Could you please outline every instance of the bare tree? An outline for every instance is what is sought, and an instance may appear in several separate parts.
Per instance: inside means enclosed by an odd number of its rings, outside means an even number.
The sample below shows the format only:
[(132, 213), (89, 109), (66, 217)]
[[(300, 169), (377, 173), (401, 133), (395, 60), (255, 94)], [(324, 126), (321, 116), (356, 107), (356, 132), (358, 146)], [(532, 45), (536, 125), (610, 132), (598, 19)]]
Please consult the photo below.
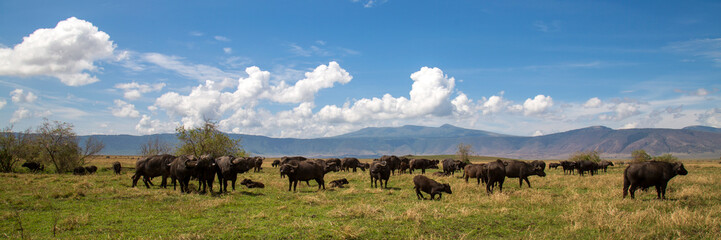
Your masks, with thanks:
[(167, 142), (160, 141), (159, 137), (155, 137), (150, 139), (145, 143), (141, 146), (141, 155), (146, 156), (158, 155), (163, 154), (169, 154), (172, 152), (172, 148), (170, 144), (166, 143)]
[(459, 143), (457, 146), (457, 151), (456, 153), (458, 157), (461, 161), (466, 162), (470, 162), (471, 149), (471, 145), (468, 145), (463, 143)]
[(41, 126), (37, 129), (36, 138), (34, 142), (40, 150), (40, 156), (55, 167), (57, 173), (62, 173), (67, 172), (76, 167), (84, 165), (87, 158), (100, 152), (104, 147), (103, 143), (92, 138), (87, 139), (84, 149), (79, 146), (77, 137), (73, 130), (73, 125), (69, 123), (55, 121), (51, 123), (46, 119)]

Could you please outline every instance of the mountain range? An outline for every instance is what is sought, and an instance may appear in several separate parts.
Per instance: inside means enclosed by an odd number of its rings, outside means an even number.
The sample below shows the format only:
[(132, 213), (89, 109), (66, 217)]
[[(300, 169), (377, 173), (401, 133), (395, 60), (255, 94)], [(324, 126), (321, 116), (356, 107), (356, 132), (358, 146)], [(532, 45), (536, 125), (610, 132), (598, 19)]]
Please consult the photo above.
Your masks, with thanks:
[[(601, 126), (596, 126), (534, 137), (514, 136), (478, 130), (461, 128), (447, 124), (439, 127), (412, 126), (372, 128), (366, 128), (353, 132), (332, 137), (308, 139), (288, 138), (273, 138), (255, 135), (229, 134), (232, 138), (240, 138), (243, 148), (252, 154), (271, 157), (297, 155), (313, 157), (375, 157), (386, 154), (403, 155), (409, 154), (424, 155), (455, 154), (458, 143), (470, 144), (473, 154), (478, 155), (528, 159), (555, 159), (566, 158), (575, 152), (593, 150), (601, 152), (603, 157), (620, 158), (629, 158), (632, 151), (642, 149), (653, 155), (668, 153), (684, 158), (717, 158), (721, 153), (721, 129), (703, 126), (693, 126), (680, 129), (663, 129), (657, 128), (616, 130)], [(107, 155), (137, 155), (141, 145), (157, 137), (160, 141), (172, 144), (178, 144), (175, 134), (157, 134), (143, 136), (121, 135), (101, 135), (81, 136), (81, 142), (89, 136), (105, 142), (105, 149), (100, 153)]]

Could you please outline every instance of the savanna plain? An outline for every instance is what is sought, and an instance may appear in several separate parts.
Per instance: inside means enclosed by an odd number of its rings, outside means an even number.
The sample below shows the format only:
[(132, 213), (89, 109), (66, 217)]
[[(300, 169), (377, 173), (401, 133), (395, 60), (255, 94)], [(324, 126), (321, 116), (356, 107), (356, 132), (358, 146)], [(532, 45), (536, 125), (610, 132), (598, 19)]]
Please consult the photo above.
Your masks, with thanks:
[[(438, 169), (427, 171), (425, 175), (439, 182), (451, 184), (453, 194), (443, 194), (442, 200), (418, 200), (413, 189), (412, 177), (421, 173), (391, 175), (387, 189), (371, 188), (368, 172), (331, 172), (325, 176), (326, 190), (317, 191), (317, 184), (310, 180), (310, 186), (299, 182), (297, 192), (288, 192), (288, 178), (280, 178), (278, 169), (270, 166), (273, 159), (266, 159), (261, 172), (250, 171), (239, 175), (239, 181), (246, 178), (265, 183), (265, 189), (249, 189), (237, 183), (235, 191), (219, 194), (217, 178), (212, 194), (182, 194), (171, 185), (166, 189), (159, 188), (160, 178), (154, 178), (155, 185), (148, 189), (143, 185), (131, 188), (132, 170), (124, 168), (121, 175), (115, 175), (110, 168), (112, 162), (120, 161), (124, 167), (133, 167), (136, 158), (123, 156), (102, 156), (89, 162), (101, 169), (93, 175), (77, 176), (69, 174), (37, 173), (18, 173), (0, 174), (0, 238), (23, 239), (269, 239), (548, 239), (721, 239), (721, 164), (717, 161), (683, 160), (689, 175), (675, 177), (669, 183), (667, 200), (657, 200), (653, 187), (646, 192), (637, 192), (636, 199), (622, 199), (623, 166), (616, 165), (594, 176), (567, 175), (560, 169), (546, 169), (546, 177), (530, 176), (531, 188), (525, 185), (519, 188), (518, 179), (506, 179), (502, 191), (487, 195), (483, 184), (477, 185), (473, 179), (466, 183), (457, 171), (455, 176), (443, 177), (432, 176)], [(343, 188), (330, 188), (328, 182), (345, 177), (350, 183)], [(473, 163), (488, 162), (490, 158), (475, 157)], [(426, 158), (442, 159), (449, 156), (426, 156)], [(191, 188), (197, 190), (197, 181), (191, 181)]]

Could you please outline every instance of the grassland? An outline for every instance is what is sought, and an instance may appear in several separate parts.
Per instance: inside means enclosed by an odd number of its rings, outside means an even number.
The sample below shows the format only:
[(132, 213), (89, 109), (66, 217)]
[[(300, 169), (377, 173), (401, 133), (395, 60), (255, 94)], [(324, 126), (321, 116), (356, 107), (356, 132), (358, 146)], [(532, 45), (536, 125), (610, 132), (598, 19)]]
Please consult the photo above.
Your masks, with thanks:
[(721, 163), (706, 161), (685, 161), (689, 174), (672, 179), (665, 201), (655, 200), (655, 191), (638, 193), (635, 200), (621, 198), (623, 166), (616, 166), (597, 176), (564, 175), (562, 170), (547, 170), (547, 178), (531, 177), (532, 188), (519, 188), (517, 179), (507, 179), (502, 192), (487, 196), (484, 188), (473, 183), (465, 183), (458, 174), (454, 177), (430, 177), (452, 185), (453, 195), (444, 194), (441, 201), (417, 200), (412, 187), (412, 174), (391, 176), (388, 189), (371, 189), (367, 172), (326, 174), (326, 181), (347, 177), (350, 187), (317, 191), (313, 180), (310, 187), (299, 183), (299, 192), (287, 192), (287, 179), (282, 179), (267, 159), (261, 173), (245, 173), (240, 176), (265, 183), (266, 189), (249, 189), (239, 185), (234, 192), (220, 195), (181, 194), (171, 189), (130, 187), (132, 172), (125, 170), (122, 175), (115, 175), (107, 169), (113, 161), (120, 160), (124, 166), (132, 166), (134, 158), (112, 158), (96, 158), (92, 163), (102, 169), (96, 175), (82, 176), (26, 173), (0, 174), (0, 238), (60, 239), (209, 239), (335, 239), (339, 238), (374, 239), (478, 239), (482, 238), (587, 239), (721, 239)]

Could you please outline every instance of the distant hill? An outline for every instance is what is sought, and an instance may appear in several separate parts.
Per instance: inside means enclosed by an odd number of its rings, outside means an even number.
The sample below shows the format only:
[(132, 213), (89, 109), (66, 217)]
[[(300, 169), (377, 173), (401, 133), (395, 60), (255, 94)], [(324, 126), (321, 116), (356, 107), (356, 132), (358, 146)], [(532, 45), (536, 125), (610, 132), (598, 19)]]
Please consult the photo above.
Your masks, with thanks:
[(501, 134), (479, 130), (466, 129), (447, 124), (446, 124), (439, 127), (431, 127), (408, 125), (400, 127), (372, 127), (366, 128), (353, 132), (337, 136), (330, 138), (411, 138), (427, 138), (450, 137), (469, 137), (473, 136), (478, 137), (484, 137), (491, 136), (495, 137), (508, 136), (508, 135)]
[(721, 133), (721, 128), (717, 128), (706, 126), (691, 126), (683, 128), (685, 130), (690, 130), (708, 132)]
[[(677, 156), (687, 158), (709, 157), (716, 158), (721, 154), (721, 133), (717, 132), (696, 130), (697, 126), (690, 129), (628, 129), (616, 130), (601, 126), (590, 127), (536, 137), (511, 136), (455, 127), (451, 125), (445, 125), (437, 128), (414, 126), (406, 126), (395, 128), (368, 128), (334, 137), (312, 139), (278, 138), (251, 135), (229, 134), (233, 138), (241, 138), (243, 147), (248, 151), (256, 155), (271, 156), (300, 155), (314, 157), (342, 157), (346, 156), (367, 157), (374, 157), (386, 154), (404, 155), (408, 154), (421, 155), (454, 154), (458, 143), (471, 144), (473, 153), (479, 155), (529, 159), (552, 159), (565, 158), (577, 151), (597, 150), (605, 157), (615, 157), (628, 158), (633, 150), (643, 149), (653, 155), (672, 153)], [(99, 135), (93, 136), (103, 141), (106, 146), (102, 153), (112, 155), (134, 155), (139, 154), (140, 145), (155, 137), (172, 144), (178, 144), (174, 134), (158, 134), (143, 136), (117, 135)]]

